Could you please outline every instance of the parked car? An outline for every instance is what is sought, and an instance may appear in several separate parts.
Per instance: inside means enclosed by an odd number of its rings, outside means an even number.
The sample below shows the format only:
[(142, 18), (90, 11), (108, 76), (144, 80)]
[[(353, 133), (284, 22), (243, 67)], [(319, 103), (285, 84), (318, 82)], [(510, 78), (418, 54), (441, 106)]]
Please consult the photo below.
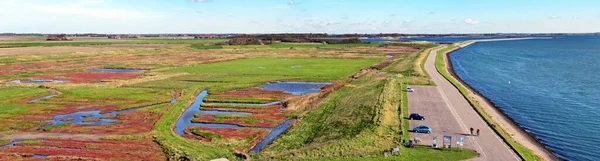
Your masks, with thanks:
[(408, 92), (414, 92), (414, 89), (410, 88), (412, 87), (407, 87), (406, 90)]
[(420, 126), (413, 128), (413, 132), (422, 133), (431, 133), (431, 128), (429, 126), (425, 125), (420, 125)]
[(411, 115), (410, 113), (409, 119), (412, 120), (425, 120), (425, 117), (417, 113), (412, 113)]

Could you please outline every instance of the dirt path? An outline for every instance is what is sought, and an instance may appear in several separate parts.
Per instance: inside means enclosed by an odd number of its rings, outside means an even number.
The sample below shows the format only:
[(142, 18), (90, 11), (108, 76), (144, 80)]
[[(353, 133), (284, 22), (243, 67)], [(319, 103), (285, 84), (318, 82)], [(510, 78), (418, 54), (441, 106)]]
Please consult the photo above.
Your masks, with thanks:
[(65, 139), (84, 140), (98, 140), (102, 138), (107, 136), (111, 136), (112, 135), (98, 134), (79, 134), (57, 133), (19, 133), (17, 134), (16, 134), (0, 136), (0, 139), (11, 140), (23, 140), (44, 139)]
[(46, 89), (52, 92), (52, 94), (56, 95), (60, 95), (63, 94), (63, 93), (57, 90), (50, 88)]
[(434, 81), (441, 97), (450, 112), (449, 111), (438, 117), (446, 117), (453, 118), (460, 124), (460, 129), (464, 134), (469, 133), (469, 128), (473, 127), (475, 129), (479, 128), (481, 131), (481, 135), (476, 137), (465, 137), (465, 145), (468, 142), (474, 146), (476, 151), (481, 154), (480, 156), (471, 160), (497, 160), (502, 161), (517, 160), (521, 160), (519, 156), (493, 131), (470, 105), (460, 92), (437, 71), (435, 64), (438, 49), (432, 50), (425, 64), (425, 70), (430, 74), (432, 81)]

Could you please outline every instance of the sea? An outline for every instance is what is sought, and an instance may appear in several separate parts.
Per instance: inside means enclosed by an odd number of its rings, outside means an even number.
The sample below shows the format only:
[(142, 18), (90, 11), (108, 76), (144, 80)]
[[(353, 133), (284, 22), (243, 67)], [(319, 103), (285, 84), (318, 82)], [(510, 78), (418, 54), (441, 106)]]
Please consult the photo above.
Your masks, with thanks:
[(464, 48), (450, 54), (450, 59), (457, 75), (468, 84), (499, 107), (506, 114), (529, 132), (533, 134), (559, 157), (568, 160), (600, 160), (600, 37), (588, 36), (574, 36), (570, 37), (553, 37), (549, 39), (518, 40), (512, 41), (480, 42)]
[(503, 38), (508, 38), (505, 36), (447, 36), (445, 37), (418, 37), (402, 38), (392, 39), (372, 38), (364, 38), (360, 39), (364, 42), (377, 43), (384, 43), (396, 41), (426, 41), (440, 43), (452, 43), (470, 40), (492, 39)]
[(410, 41), (426, 41), (440, 43), (452, 43), (470, 40), (476, 40), (489, 39), (508, 38), (505, 36), (448, 36), (444, 37), (417, 37), (405, 38), (401, 38), (401, 40)]

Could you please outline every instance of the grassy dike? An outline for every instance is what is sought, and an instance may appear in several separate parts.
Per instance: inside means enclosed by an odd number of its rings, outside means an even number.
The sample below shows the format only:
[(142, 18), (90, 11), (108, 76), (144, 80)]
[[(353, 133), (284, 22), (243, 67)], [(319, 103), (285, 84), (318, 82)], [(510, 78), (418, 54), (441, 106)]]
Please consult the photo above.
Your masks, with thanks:
[[(408, 122), (403, 119), (407, 114), (407, 98), (402, 89), (405, 84), (429, 85), (428, 76), (419, 74), (418, 68), (421, 68), (420, 57), (426, 53), (422, 51), (400, 56), (397, 62), (380, 71), (373, 71), (334, 92), (315, 109), (302, 118), (298, 123), (260, 153), (251, 157), (257, 160), (464, 160), (477, 156), (473, 150), (436, 150), (428, 147), (406, 148), (400, 145), (402, 139), (410, 136), (407, 129)], [(401, 156), (383, 157), (383, 150), (397, 146), (401, 147)]]
[(471, 105), (494, 131), (507, 143), (514, 149), (515, 149), (522, 158), (528, 161), (533, 161), (542, 160), (542, 158), (537, 155), (531, 150), (527, 148), (521, 144), (517, 142), (501, 127), (488, 115), (477, 101), (475, 101), (475, 98), (469, 97), (472, 93), (461, 83), (452, 76), (449, 72), (445, 62), (444, 58), (448, 53), (457, 49), (457, 46), (451, 45), (437, 52), (436, 61), (436, 67), (439, 72), (456, 87), (459, 89), (459, 90), (468, 101)]

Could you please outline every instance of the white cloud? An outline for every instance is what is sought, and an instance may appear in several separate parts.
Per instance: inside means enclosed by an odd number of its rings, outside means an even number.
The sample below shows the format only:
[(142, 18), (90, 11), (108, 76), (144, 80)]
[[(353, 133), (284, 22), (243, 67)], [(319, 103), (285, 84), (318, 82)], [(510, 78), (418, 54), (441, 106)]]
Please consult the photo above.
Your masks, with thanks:
[(270, 8), (275, 9), (287, 9), (291, 8), (299, 3), (292, 1), (289, 2), (287, 4), (283, 4), (270, 6)]
[(213, 0), (189, 0), (192, 2), (202, 2), (200, 3), (206, 2), (210, 2)]
[(15, 5), (17, 2), (17, 0), (7, 0), (5, 1), (0, 1), (0, 5), (4, 6)]
[(290, 5), (273, 5), (275, 6), (270, 6), (270, 8), (275, 9), (286, 9), (291, 8)]
[(414, 21), (411, 20), (404, 20), (405, 23), (410, 23)]
[(103, 4), (108, 2), (104, 0), (82, 0), (80, 1), (79, 2), (79, 3), (86, 4)]
[(548, 19), (557, 19), (559, 17), (555, 16), (552, 16), (548, 17)]
[(474, 20), (470, 18), (468, 18), (464, 20), (464, 22), (471, 25), (475, 25), (479, 23), (479, 21)]
[(84, 16), (100, 18), (110, 18), (123, 19), (140, 18), (144, 18), (150, 16), (155, 16), (157, 15), (150, 12), (146, 12), (130, 10), (114, 8), (102, 8), (90, 7), (90, 5), (82, 4), (59, 4), (55, 5), (26, 5), (26, 8), (40, 12), (51, 14), (59, 14), (79, 16)]

